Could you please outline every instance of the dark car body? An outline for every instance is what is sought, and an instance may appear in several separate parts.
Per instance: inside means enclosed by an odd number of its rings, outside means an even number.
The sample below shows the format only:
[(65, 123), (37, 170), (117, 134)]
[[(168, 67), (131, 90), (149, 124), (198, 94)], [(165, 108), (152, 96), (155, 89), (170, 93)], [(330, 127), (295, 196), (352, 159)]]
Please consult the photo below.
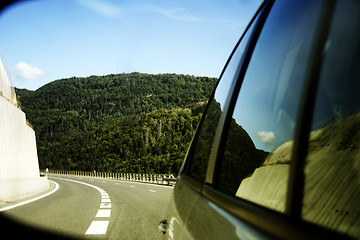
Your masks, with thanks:
[(360, 1), (355, 0), (335, 1), (292, 1), (276, 0), (263, 3), (239, 41), (226, 64), (216, 88), (210, 99), (179, 174), (165, 221), (160, 224), (166, 239), (343, 239), (360, 238), (360, 30)]

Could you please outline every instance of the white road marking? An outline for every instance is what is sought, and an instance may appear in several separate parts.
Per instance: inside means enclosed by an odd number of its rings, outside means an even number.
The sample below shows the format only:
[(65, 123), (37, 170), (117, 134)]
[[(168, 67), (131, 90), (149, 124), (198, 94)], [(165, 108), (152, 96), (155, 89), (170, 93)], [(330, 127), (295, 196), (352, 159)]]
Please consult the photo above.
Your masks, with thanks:
[[(101, 188), (94, 185), (79, 181), (63, 178), (57, 178), (59, 179), (78, 183), (94, 188), (101, 194), (101, 201), (100, 208), (97, 213), (95, 217), (108, 218), (110, 217), (111, 213), (111, 206), (110, 202), (111, 202), (110, 198), (106, 191), (105, 191)], [(92, 221), (91, 225), (89, 227), (85, 233), (86, 234), (106, 234), (107, 229), (109, 222), (110, 221)], [(110, 208), (108, 209), (100, 209), (102, 208)], [(104, 204), (109, 204), (107, 205), (102, 205)]]
[(20, 206), (27, 204), (40, 199), (48, 196), (52, 194), (58, 190), (59, 189), (59, 185), (55, 182), (50, 180), (47, 180), (55, 184), (55, 188), (51, 191), (45, 194), (38, 197), (21, 202), (18, 203), (13, 205), (1, 208), (0, 207), (0, 212), (3, 211), (4, 211)]
[(157, 191), (151, 189), (148, 191), (152, 192), (156, 192)]
[(111, 210), (109, 209), (99, 209), (95, 217), (110, 217), (111, 214)]
[(107, 229), (109, 222), (110, 221), (93, 221), (85, 233), (86, 234), (106, 234)]
[(100, 208), (111, 208), (111, 203), (101, 203), (100, 206)]
[(128, 187), (134, 188), (136, 187), (131, 185)]

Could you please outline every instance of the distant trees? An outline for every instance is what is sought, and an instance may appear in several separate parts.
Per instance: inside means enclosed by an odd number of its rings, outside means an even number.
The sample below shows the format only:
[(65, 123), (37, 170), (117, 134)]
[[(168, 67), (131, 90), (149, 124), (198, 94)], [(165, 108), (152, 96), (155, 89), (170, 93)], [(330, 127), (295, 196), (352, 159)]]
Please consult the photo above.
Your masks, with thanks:
[(71, 78), (54, 81), (34, 91), (23, 89), (16, 90), (22, 108), (36, 133), (40, 169), (48, 167), (54, 169), (112, 171), (116, 172), (177, 173), (184, 157), (189, 143), (199, 121), (206, 102), (216, 82), (216, 78), (196, 77), (187, 75), (167, 74), (154, 75), (139, 73), (124, 74), (101, 76), (92, 76), (85, 78)]

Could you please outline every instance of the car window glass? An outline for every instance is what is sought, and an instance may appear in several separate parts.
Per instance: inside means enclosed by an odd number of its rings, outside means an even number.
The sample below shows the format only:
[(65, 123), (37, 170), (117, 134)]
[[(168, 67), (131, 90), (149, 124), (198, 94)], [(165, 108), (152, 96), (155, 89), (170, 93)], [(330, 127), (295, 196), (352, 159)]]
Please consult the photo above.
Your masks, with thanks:
[(242, 84), (231, 120), (223, 155), (217, 185), (218, 189), (233, 196), (245, 199), (281, 212), (285, 211), (285, 202), (295, 124), (303, 82), (313, 36), (315, 23), (318, 15), (319, 3), (312, 1), (302, 1), (295, 3), (291, 1), (276, 1), (267, 19), (255, 48)]
[(248, 30), (241, 41), (228, 64), (218, 84), (213, 97), (209, 101), (208, 108), (199, 132), (195, 147), (193, 150), (193, 157), (191, 162), (189, 162), (189, 166), (186, 171), (188, 175), (202, 182), (204, 181), (206, 173), (209, 156), (211, 151), (212, 145), (219, 119), (224, 109), (224, 107), (232, 85), (237, 75), (237, 70), (245, 49), (253, 28), (254, 23)]
[(303, 219), (330, 229), (336, 230), (357, 238), (360, 236), (360, 93), (360, 36), (359, 32), (360, 26), (360, 1), (339, 1), (336, 6), (328, 38), (325, 47), (325, 53), (317, 93), (315, 108), (313, 116), (312, 131), (309, 136), (308, 153), (305, 168), (305, 177), (304, 196), (302, 208), (302, 215)]

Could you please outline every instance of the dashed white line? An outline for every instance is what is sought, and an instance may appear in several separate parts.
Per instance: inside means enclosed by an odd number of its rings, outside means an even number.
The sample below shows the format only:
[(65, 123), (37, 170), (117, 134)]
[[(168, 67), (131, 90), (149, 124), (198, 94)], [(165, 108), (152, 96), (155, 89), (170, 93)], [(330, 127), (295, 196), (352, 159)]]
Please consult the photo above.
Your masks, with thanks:
[[(109, 196), (106, 191), (105, 191), (101, 188), (94, 185), (83, 182), (70, 179), (62, 178), (57, 178), (59, 179), (78, 183), (94, 188), (100, 193), (102, 198), (101, 199), (100, 208), (97, 213), (95, 217), (98, 218), (109, 218), (111, 214), (111, 200)], [(109, 222), (110, 221), (102, 221), (94, 220), (90, 225), (85, 234), (106, 234), (107, 229)], [(109, 208), (107, 209), (101, 209), (103, 208)]]
[(107, 229), (109, 222), (110, 221), (93, 221), (85, 233), (86, 234), (106, 234)]
[(111, 210), (109, 209), (102, 209), (98, 210), (98, 211), (95, 217), (110, 217), (111, 213)]
[(100, 208), (111, 208), (111, 203), (101, 203), (100, 206)]
[(152, 192), (156, 192), (157, 191), (151, 189), (148, 191)]

